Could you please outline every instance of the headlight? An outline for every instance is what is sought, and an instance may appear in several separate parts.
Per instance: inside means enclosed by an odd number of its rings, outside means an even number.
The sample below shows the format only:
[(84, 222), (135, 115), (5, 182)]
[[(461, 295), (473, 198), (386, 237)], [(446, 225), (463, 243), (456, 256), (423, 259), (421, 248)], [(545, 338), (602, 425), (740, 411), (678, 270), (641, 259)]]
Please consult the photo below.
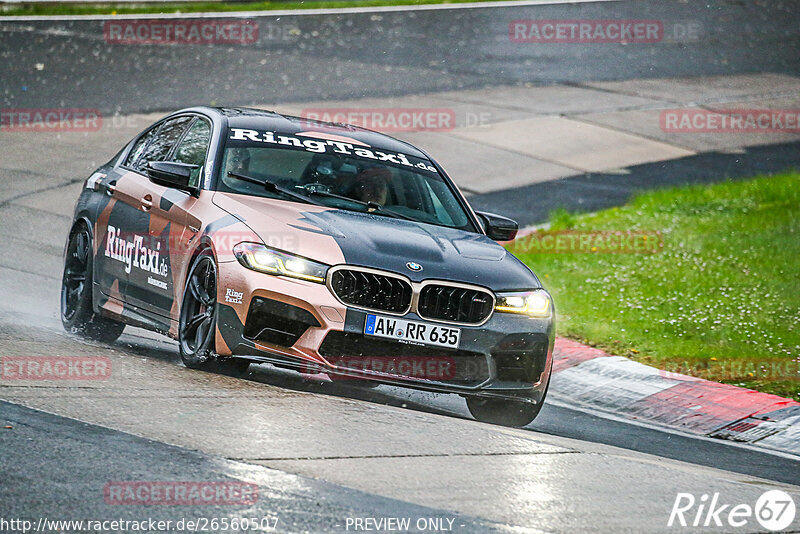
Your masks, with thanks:
[(320, 283), (324, 283), (329, 266), (324, 264), (291, 254), (270, 249), (261, 244), (244, 242), (237, 244), (233, 249), (234, 255), (243, 266), (253, 270), (269, 274), (285, 276)]
[(552, 306), (550, 295), (545, 290), (532, 290), (534, 291), (518, 292), (498, 293), (496, 303), (495, 310), (499, 312), (515, 313), (527, 315), (533, 317), (547, 317), (551, 316)]

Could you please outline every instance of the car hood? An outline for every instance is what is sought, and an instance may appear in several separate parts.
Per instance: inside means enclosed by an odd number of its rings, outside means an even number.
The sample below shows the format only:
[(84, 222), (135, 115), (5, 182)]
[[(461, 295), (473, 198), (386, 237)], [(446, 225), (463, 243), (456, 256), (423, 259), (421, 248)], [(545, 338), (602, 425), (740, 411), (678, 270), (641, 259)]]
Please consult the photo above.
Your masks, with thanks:
[[(213, 199), (214, 203), (247, 224), (267, 245), (332, 265), (344, 263), (400, 273), (415, 281), (438, 279), (471, 283), (488, 287), (495, 290), (530, 289), (541, 287), (539, 281), (529, 269), (503, 247), (481, 234), (383, 216), (250, 196), (217, 192)], [(422, 271), (413, 271), (406, 266), (410, 261), (422, 266)]]

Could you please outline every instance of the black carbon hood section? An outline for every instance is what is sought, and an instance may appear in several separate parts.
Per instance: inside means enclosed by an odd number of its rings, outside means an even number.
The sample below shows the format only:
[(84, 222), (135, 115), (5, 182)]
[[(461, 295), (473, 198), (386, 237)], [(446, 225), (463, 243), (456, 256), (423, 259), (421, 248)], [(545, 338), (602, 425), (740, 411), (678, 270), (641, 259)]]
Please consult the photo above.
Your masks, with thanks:
[[(381, 216), (340, 210), (331, 210), (307, 215), (306, 222), (317, 220), (338, 231), (332, 235), (341, 249), (347, 264), (365, 266), (400, 273), (414, 281), (437, 279), (464, 282), (485, 286), (493, 290), (532, 289), (541, 287), (540, 282), (529, 269), (503, 247), (483, 235), (465, 231)], [(415, 262), (422, 266), (422, 271), (413, 271), (405, 265), (409, 262)]]

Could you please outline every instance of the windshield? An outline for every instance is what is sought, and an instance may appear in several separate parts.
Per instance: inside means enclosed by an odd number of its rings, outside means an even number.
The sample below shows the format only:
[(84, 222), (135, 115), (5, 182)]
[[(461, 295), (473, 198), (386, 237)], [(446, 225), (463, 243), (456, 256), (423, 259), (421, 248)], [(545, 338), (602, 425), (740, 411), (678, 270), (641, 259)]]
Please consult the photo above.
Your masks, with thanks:
[(298, 200), (275, 190), (235, 175), (271, 183), (286, 190), (313, 198), (314, 202), (334, 208), (373, 213), (377, 215), (392, 215), (426, 223), (474, 231), (467, 214), (452, 189), (429, 161), (403, 154), (363, 147), (337, 136), (325, 139), (323, 134), (317, 134), (313, 137), (300, 134), (284, 134), (231, 128), (225, 149), (221, 174), (217, 189), (221, 191), (288, 200)]

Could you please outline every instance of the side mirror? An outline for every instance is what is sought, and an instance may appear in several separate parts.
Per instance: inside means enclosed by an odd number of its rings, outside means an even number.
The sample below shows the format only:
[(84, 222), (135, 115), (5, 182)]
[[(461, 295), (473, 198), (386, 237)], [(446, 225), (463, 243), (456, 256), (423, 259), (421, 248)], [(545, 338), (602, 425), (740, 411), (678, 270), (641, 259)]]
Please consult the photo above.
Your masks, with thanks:
[(151, 181), (160, 185), (171, 187), (190, 192), (195, 192), (194, 188), (189, 185), (191, 177), (193, 171), (200, 167), (197, 165), (174, 162), (156, 161), (152, 161), (147, 163), (146, 170), (147, 174)]
[(498, 241), (508, 241), (512, 240), (516, 237), (519, 227), (516, 221), (495, 214), (484, 212), (476, 212), (483, 225), (486, 235), (491, 239)]

